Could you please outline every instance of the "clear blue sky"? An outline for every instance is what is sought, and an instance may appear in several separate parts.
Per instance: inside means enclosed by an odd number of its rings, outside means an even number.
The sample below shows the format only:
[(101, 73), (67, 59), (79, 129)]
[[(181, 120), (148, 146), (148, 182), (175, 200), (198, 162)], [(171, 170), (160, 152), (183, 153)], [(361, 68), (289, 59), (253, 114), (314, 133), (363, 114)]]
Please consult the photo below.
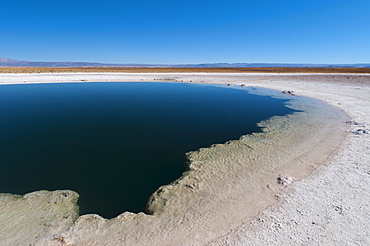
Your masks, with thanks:
[(222, 1), (196, 0), (134, 0), (130, 1), (120, 0), (0, 0), (0, 57), (36, 61), (87, 61), (117, 63), (145, 63), (168, 64), (228, 62), (299, 63), (370, 63), (370, 0), (282, 0), (278, 1), (266, 0), (226, 0)]

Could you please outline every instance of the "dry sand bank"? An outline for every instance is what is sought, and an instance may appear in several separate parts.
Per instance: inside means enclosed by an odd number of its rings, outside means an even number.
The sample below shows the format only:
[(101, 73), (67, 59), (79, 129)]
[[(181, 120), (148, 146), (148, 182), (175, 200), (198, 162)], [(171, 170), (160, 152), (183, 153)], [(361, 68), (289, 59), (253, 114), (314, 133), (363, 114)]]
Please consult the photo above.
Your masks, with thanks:
[[(330, 109), (322, 109), (323, 105), (314, 105), (304, 108), (312, 114), (298, 114), (285, 118), (277, 117), (262, 123), (268, 127), (262, 138), (259, 134), (190, 154), (190, 171), (187, 176), (169, 186), (163, 188), (153, 195), (150, 208), (155, 215), (125, 213), (115, 219), (108, 221), (100, 217), (87, 215), (79, 218), (72, 227), (65, 231), (75, 218), (75, 207), (69, 203), (77, 197), (73, 192), (62, 198), (69, 214), (65, 210), (51, 209), (56, 203), (52, 202), (62, 192), (37, 194), (46, 206), (38, 206), (33, 214), (24, 212), (24, 203), (34, 206), (29, 201), (29, 196), (21, 197), (6, 196), (0, 197), (0, 220), (4, 222), (4, 215), (9, 226), (0, 228), (0, 243), (12, 242), (26, 245), (33, 242), (37, 245), (205, 245), (276, 245), (284, 243), (290, 245), (369, 245), (369, 180), (370, 134), (366, 134), (370, 120), (370, 76), (365, 74), (356, 75), (346, 74), (159, 74), (81, 74), (0, 74), (0, 83), (29, 83), (75, 81), (161, 81), (219, 83), (265, 87), (281, 90), (291, 90), (297, 94), (318, 98), (346, 111), (356, 123), (346, 125), (340, 124), (332, 119), (340, 116), (339, 122), (345, 120), (341, 112)], [(52, 221), (40, 223), (34, 219), (45, 210), (52, 211)], [(10, 200), (19, 204), (23, 222), (19, 224), (19, 213), (9, 204)], [(301, 180), (320, 164), (326, 164), (316, 169), (310, 177)], [(27, 227), (42, 227), (32, 232)], [(341, 143), (349, 126), (347, 138)], [(271, 170), (267, 164), (273, 164), (275, 169)], [(318, 109), (326, 113), (320, 115)], [(50, 225), (54, 226), (55, 230), (50, 230)], [(292, 107), (301, 107), (293, 103)], [(9, 220), (9, 210), (12, 214)]]

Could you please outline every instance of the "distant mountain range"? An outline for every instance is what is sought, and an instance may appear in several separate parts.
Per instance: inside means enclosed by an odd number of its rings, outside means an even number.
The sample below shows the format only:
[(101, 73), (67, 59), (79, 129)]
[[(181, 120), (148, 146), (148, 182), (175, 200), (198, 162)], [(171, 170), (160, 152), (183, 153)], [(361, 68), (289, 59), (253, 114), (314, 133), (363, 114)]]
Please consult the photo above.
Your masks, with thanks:
[(370, 68), (370, 64), (306, 64), (284, 63), (217, 63), (195, 64), (166, 65), (154, 64), (114, 64), (104, 63), (82, 62), (38, 62), (30, 61), (16, 60), (8, 58), (0, 58), (0, 67), (170, 67), (174, 68), (183, 67), (235, 67), (241, 68), (246, 67), (309, 67), (341, 67), (345, 68), (356, 67), (361, 67)]

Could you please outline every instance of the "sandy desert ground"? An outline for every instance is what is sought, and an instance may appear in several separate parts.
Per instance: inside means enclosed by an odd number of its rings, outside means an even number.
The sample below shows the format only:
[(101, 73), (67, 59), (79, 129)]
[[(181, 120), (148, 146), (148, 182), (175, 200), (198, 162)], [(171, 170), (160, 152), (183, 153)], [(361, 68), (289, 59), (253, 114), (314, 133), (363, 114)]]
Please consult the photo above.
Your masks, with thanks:
[[(75, 205), (78, 195), (72, 191), (38, 192), (22, 196), (0, 195), (0, 245), (213, 245), (370, 245), (370, 239), (370, 197), (370, 74), (317, 73), (313, 74), (286, 73), (282, 74), (242, 73), (148, 73), (141, 74), (119, 73), (69, 73), (27, 74), (0, 74), (0, 84), (49, 83), (99, 81), (158, 81), (200, 83), (224, 83), (233, 86), (245, 85), (292, 91), (297, 95), (312, 97), (326, 102), (347, 113), (349, 117), (343, 125), (331, 124), (331, 117), (345, 117), (338, 112), (318, 122), (315, 118), (305, 119), (316, 130), (312, 136), (308, 136), (303, 127), (288, 121), (290, 128), (276, 133), (273, 127), (263, 134), (283, 134), (284, 142), (274, 142), (274, 148), (268, 149), (267, 142), (261, 141), (254, 146), (252, 139), (246, 138), (237, 143), (231, 143), (206, 149), (189, 156), (191, 160), (190, 173), (171, 185), (161, 188), (152, 198), (151, 209), (153, 215), (125, 213), (110, 221), (96, 215), (86, 215), (78, 218)], [(257, 172), (254, 184), (257, 191), (246, 188), (246, 177), (253, 179), (244, 170), (245, 160), (250, 158), (257, 162), (273, 161), (282, 164), (273, 173)], [(258, 156), (249, 150), (250, 146), (269, 150), (264, 156)], [(217, 188), (218, 194), (210, 192), (215, 190), (210, 186), (227, 180), (227, 186)], [(223, 169), (206, 169), (209, 164)], [(277, 127), (285, 123), (275, 118)], [(222, 158), (208, 159), (219, 154)], [(293, 132), (290, 137), (286, 137), (287, 131)], [(241, 148), (240, 142), (249, 147)], [(303, 170), (299, 170), (298, 165), (303, 165)], [(255, 167), (247, 166), (249, 171)], [(185, 206), (179, 207), (179, 201)]]

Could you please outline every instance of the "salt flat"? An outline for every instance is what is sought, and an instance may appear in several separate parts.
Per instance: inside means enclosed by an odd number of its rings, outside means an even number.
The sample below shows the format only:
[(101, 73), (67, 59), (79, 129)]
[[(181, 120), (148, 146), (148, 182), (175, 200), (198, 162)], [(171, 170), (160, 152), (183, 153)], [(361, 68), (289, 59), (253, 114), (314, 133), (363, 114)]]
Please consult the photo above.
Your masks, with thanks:
[[(205, 83), (223, 83), (233, 85), (259, 86), (273, 89), (294, 91), (294, 94), (316, 98), (344, 111), (351, 117), (345, 126), (329, 125), (333, 121), (318, 122), (313, 119), (306, 119), (317, 132), (309, 137), (299, 125), (277, 119), (272, 125), (280, 126), (285, 123), (292, 128), (281, 131), (272, 127), (265, 134), (282, 134), (283, 142), (274, 142), (274, 147), (269, 147), (267, 142), (261, 142), (255, 145), (247, 138), (242, 141), (246, 148), (235, 142), (207, 149), (188, 155), (191, 162), (190, 173), (169, 186), (163, 187), (154, 194), (149, 208), (154, 215), (125, 213), (115, 219), (107, 220), (95, 215), (84, 215), (76, 220), (74, 203), (78, 195), (72, 192), (37, 193), (23, 197), (0, 196), (0, 219), (8, 224), (0, 229), (0, 244), (69, 245), (254, 245), (276, 245), (284, 243), (290, 245), (370, 245), (369, 225), (370, 217), (369, 201), (370, 139), (370, 74), (217, 74), (211, 73), (193, 74), (175, 73), (158, 74), (82, 73), (62, 74), (0, 74), (0, 84), (44, 83), (99, 81), (159, 81)], [(260, 163), (272, 162), (282, 164), (274, 172), (260, 171), (255, 179), (253, 190), (245, 186), (254, 178), (244, 171), (247, 158)], [(32, 215), (22, 214), (21, 218), (15, 214), (9, 215), (15, 204), (23, 211), (32, 210)], [(34, 218), (49, 210), (51, 220), (40, 223)], [(266, 149), (266, 155), (256, 155), (248, 148)], [(44, 200), (44, 205), (35, 208), (31, 200), (37, 201)], [(292, 136), (287, 137), (287, 131), (293, 132)], [(306, 168), (297, 172), (302, 164)], [(64, 206), (55, 208), (56, 203)], [(247, 166), (249, 172), (254, 166)], [(213, 187), (219, 183), (225, 186)]]

